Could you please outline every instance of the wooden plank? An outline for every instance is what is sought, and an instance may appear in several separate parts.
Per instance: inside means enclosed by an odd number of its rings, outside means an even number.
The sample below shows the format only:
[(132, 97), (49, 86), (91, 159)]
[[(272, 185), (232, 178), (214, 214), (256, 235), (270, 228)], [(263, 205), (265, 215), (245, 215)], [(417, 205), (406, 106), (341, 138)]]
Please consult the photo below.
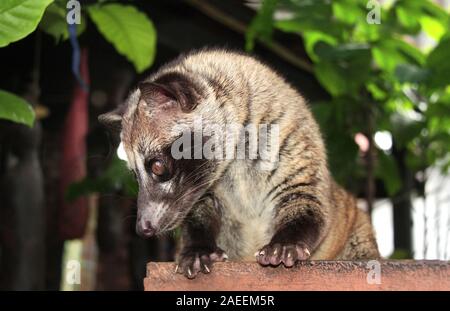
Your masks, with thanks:
[(147, 276), (144, 281), (145, 291), (168, 291), (172, 290), (185, 291), (276, 291), (280, 290), (289, 291), (311, 290), (309, 291), (348, 290), (376, 291), (383, 290), (402, 290), (413, 291), (420, 290), (431, 291), (450, 290), (450, 262), (440, 261), (408, 261), (379, 261), (379, 285), (376, 278), (376, 269), (366, 261), (309, 261), (300, 263), (293, 268), (275, 267), (262, 267), (253, 262), (234, 262), (216, 263), (210, 274), (199, 274), (196, 279), (190, 280), (181, 275), (174, 272), (176, 265), (172, 262), (150, 262), (147, 266)]

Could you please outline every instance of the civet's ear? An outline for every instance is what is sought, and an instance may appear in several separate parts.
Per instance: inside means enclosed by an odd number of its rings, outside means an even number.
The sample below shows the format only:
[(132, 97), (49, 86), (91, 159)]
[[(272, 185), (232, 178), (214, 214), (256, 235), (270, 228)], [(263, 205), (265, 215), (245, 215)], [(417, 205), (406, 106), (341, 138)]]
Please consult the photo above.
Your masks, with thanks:
[(101, 114), (98, 118), (99, 122), (104, 126), (110, 130), (114, 132), (120, 132), (122, 127), (122, 119), (124, 111), (124, 107), (120, 106), (114, 110), (104, 114)]
[(142, 82), (138, 85), (141, 95), (141, 99), (143, 99), (146, 103), (150, 105), (154, 105), (167, 104), (173, 102), (174, 104), (177, 100), (176, 96), (170, 91), (168, 87), (152, 82)]
[(197, 105), (199, 100), (204, 90), (196, 84), (185, 75), (178, 73), (167, 73), (152, 82), (143, 82), (138, 85), (141, 92), (141, 98), (149, 104), (158, 104), (177, 103), (182, 110), (186, 112), (193, 110)]

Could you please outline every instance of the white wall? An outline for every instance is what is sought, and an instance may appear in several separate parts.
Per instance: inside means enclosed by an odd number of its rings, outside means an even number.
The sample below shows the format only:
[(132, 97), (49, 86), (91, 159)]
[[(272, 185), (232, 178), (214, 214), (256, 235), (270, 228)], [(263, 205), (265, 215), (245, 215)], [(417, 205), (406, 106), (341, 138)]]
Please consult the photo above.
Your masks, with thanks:
[[(425, 205), (423, 199), (419, 198), (413, 199), (413, 249), (415, 259), (433, 259), (450, 260), (450, 177), (441, 175), (437, 169), (433, 169), (429, 171), (429, 177), (426, 186), (427, 199)], [(376, 201), (372, 214), (372, 218), (380, 251), (383, 257), (387, 257), (392, 253), (394, 248), (393, 241), (393, 220), (392, 205), (388, 199)], [(425, 206), (426, 214), (424, 216), (424, 207)], [(425, 234), (425, 221), (427, 230)]]

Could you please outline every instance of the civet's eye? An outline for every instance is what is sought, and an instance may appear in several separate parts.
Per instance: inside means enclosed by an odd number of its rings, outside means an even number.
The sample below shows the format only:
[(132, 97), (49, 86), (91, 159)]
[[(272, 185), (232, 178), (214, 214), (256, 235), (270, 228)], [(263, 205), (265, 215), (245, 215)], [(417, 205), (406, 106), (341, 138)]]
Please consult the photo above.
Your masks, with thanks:
[(148, 173), (153, 177), (151, 178), (155, 179), (157, 181), (162, 182), (167, 180), (171, 178), (171, 173), (169, 168), (167, 164), (161, 159), (154, 159), (150, 161), (146, 165)]
[(159, 160), (155, 160), (151, 165), (151, 170), (154, 175), (159, 176), (164, 176), (167, 172), (168, 171), (166, 166), (163, 162)]

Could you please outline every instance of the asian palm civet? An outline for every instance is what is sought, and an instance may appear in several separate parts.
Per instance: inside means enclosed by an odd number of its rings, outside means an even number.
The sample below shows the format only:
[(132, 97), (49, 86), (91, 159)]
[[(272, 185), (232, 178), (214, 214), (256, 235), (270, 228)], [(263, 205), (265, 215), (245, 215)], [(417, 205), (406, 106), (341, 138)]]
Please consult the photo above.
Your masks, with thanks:
[[(329, 173), (325, 148), (319, 129), (302, 96), (269, 67), (245, 54), (216, 49), (206, 49), (183, 55), (163, 67), (139, 84), (123, 105), (99, 118), (102, 123), (120, 131), (121, 142), (127, 156), (129, 168), (134, 171), (139, 185), (137, 225), (137, 232), (146, 237), (160, 234), (182, 225), (182, 244), (177, 259), (176, 271), (192, 279), (200, 272), (209, 273), (214, 261), (255, 259), (262, 265), (280, 265), (290, 267), (300, 260), (365, 259), (378, 258), (379, 254), (368, 214), (357, 208), (355, 199), (336, 184)], [(278, 164), (269, 170), (261, 169), (262, 159), (248, 159), (224, 158), (208, 159), (197, 157), (176, 159), (173, 155), (173, 143), (180, 137), (182, 128), (195, 132), (195, 121), (200, 117), (203, 124), (278, 125)], [(213, 136), (201, 136), (201, 144), (205, 144)], [(224, 138), (228, 147), (235, 142), (231, 137)]]

